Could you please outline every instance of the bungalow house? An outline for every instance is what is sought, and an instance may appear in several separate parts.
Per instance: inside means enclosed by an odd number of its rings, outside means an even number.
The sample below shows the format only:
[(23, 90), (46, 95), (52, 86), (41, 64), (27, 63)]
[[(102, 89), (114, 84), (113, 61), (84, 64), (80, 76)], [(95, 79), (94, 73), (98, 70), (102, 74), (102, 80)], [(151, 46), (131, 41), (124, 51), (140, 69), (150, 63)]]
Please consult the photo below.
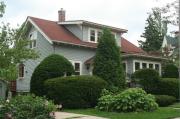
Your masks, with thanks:
[(68, 59), (73, 65), (75, 70), (75, 75), (92, 75), (93, 58), (95, 54), (99, 37), (102, 33), (102, 29), (105, 27), (109, 28), (114, 36), (119, 47), (121, 47), (123, 66), (127, 75), (127, 77), (137, 70), (144, 68), (152, 68), (157, 70), (161, 75), (161, 63), (162, 57), (149, 55), (141, 49), (137, 47), (121, 36), (128, 31), (125, 29), (119, 28), (83, 20), (77, 20), (69, 21), (65, 20), (65, 12), (62, 8), (58, 13), (58, 21), (53, 21), (32, 17), (27, 17), (26, 23), (26, 27), (29, 29), (28, 36), (32, 41), (29, 47), (36, 50), (40, 53), (40, 57), (36, 60), (29, 60), (23, 63), (24, 64), (19, 64), (19, 77), (16, 82), (16, 92), (29, 92), (30, 88), (30, 82), (32, 74), (35, 68), (43, 59), (49, 55), (54, 53), (62, 55)]

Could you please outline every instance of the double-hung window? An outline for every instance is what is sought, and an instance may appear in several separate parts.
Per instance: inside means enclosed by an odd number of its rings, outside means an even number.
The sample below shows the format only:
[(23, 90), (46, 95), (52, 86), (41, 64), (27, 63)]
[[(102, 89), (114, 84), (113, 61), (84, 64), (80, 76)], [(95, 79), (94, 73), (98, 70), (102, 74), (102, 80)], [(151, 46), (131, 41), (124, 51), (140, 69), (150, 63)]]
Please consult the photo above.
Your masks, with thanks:
[(149, 65), (150, 70), (151, 69), (153, 69), (153, 64), (151, 62)]
[(159, 64), (155, 64), (155, 70), (159, 71)]
[(95, 35), (96, 31), (93, 29), (91, 29), (90, 32), (90, 41), (92, 42), (96, 42), (96, 33)]
[(75, 71), (74, 75), (81, 75), (81, 62), (79, 61), (71, 61), (73, 66), (74, 66), (74, 71)]
[(135, 62), (135, 71), (139, 70), (140, 68), (140, 63), (139, 62)]
[(19, 77), (22, 78), (24, 77), (24, 64), (20, 63), (22, 64), (19, 64)]
[(29, 34), (30, 44), (30, 48), (32, 49), (36, 47), (37, 43), (36, 44), (37, 37), (37, 33), (38, 32), (34, 31)]
[(142, 63), (142, 68), (145, 69), (147, 68), (147, 63)]
[(98, 42), (100, 38), (102, 34), (102, 33), (103, 32), (99, 31), (97, 33), (97, 40)]

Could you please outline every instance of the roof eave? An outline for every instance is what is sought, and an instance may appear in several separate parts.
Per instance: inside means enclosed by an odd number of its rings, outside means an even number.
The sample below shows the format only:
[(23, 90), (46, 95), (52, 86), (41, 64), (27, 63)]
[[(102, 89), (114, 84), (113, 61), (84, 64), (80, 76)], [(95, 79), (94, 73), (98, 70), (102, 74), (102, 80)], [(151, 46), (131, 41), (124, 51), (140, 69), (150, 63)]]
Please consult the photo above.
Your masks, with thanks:
[(91, 46), (80, 44), (78, 44), (66, 42), (54, 40), (52, 40), (53, 43), (57, 43), (70, 45), (75, 46), (84, 47), (94, 49), (98, 48), (96, 47)]
[(128, 30), (119, 28), (106, 25), (96, 23), (83, 20), (79, 20), (75, 21), (71, 21), (59, 22), (57, 23), (61, 25), (66, 25), (79, 24), (88, 25), (100, 28), (106, 27), (112, 29), (114, 31), (116, 31), (122, 33), (127, 33)]
[(149, 58), (159, 60), (169, 60), (167, 58), (155, 56), (146, 55), (140, 54), (123, 54), (122, 57), (125, 58), (132, 57), (136, 57)]

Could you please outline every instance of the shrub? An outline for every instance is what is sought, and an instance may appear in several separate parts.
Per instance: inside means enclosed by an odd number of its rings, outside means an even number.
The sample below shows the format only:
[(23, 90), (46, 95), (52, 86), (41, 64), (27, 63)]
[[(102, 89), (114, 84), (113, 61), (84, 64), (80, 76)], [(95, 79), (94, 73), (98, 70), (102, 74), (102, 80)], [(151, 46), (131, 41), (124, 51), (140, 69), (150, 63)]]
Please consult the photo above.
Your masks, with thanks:
[(178, 79), (172, 78), (163, 78), (161, 79), (160, 79), (158, 84), (158, 88), (154, 93), (154, 94), (165, 95), (173, 96), (177, 98), (178, 98), (179, 94)]
[(162, 76), (164, 78), (178, 78), (179, 76), (178, 67), (173, 64), (169, 64), (165, 66), (163, 71)]
[(99, 43), (97, 48), (95, 57), (94, 62), (93, 74), (100, 77), (109, 83), (110, 86), (116, 86), (123, 89), (125, 86), (125, 78), (123, 70), (121, 64), (120, 50), (119, 47), (118, 47), (115, 39), (111, 33), (112, 32), (108, 29), (104, 29), (103, 32), (102, 36), (100, 38)]
[(156, 101), (158, 104), (158, 105), (163, 107), (166, 106), (173, 104), (175, 101), (176, 103), (176, 98), (172, 96), (164, 95), (155, 95)]
[(4, 118), (5, 114), (7, 113), (11, 115), (12, 115), (13, 119), (52, 119), (54, 118), (50, 116), (50, 112), (54, 111), (55, 110), (55, 106), (51, 101), (47, 101), (45, 98), (37, 97), (33, 96), (35, 95), (27, 95), (25, 96), (17, 96), (14, 98), (13, 98), (8, 102), (4, 102), (2, 107), (1, 107), (3, 111), (2, 117)]
[(156, 91), (158, 87), (157, 85), (159, 81), (160, 78), (158, 72), (156, 70), (150, 69), (142, 69), (137, 71), (133, 74), (133, 78), (138, 79), (138, 80), (137, 84), (138, 82), (146, 92), (151, 93), (155, 92)]
[(40, 96), (45, 95), (44, 85), (44, 81), (48, 79), (64, 76), (65, 74), (70, 75), (73, 73), (73, 67), (71, 63), (64, 57), (56, 54), (52, 54), (44, 59), (35, 69), (32, 75), (31, 82), (31, 92), (35, 94)]
[(114, 110), (113, 107), (114, 102), (115, 104), (115, 99), (113, 95), (107, 94), (109, 95), (104, 95), (99, 98), (97, 107), (96, 108), (100, 109), (98, 110), (107, 111), (113, 111)]
[(105, 81), (100, 78), (93, 76), (71, 76), (67, 77), (64, 77), (52, 79), (46, 81), (45, 84), (47, 91), (47, 96), (52, 99), (58, 104), (62, 104), (64, 108), (81, 108), (94, 107), (97, 103), (97, 101), (100, 96), (102, 89), (106, 88), (107, 84)]
[(129, 89), (128, 89), (119, 94), (112, 96), (114, 95), (108, 95), (102, 96), (99, 100), (97, 108), (100, 110), (110, 111), (125, 112), (142, 111), (152, 111), (158, 108), (158, 106), (156, 102), (155, 101), (155, 97), (152, 95), (148, 94), (143, 90), (139, 88), (131, 88)]

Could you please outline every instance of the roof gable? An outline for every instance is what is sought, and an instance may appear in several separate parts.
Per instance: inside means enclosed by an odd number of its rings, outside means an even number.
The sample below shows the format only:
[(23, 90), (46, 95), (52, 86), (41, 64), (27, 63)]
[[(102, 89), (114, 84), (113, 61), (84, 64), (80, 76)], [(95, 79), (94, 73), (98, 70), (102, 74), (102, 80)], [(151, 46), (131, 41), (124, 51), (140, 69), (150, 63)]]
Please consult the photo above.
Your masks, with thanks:
[[(55, 21), (51, 21), (38, 18), (32, 17), (28, 17), (28, 20), (29, 18), (31, 22), (32, 20), (33, 25), (35, 25), (45, 37), (48, 41), (58, 43), (62, 43), (67, 44), (80, 46), (92, 48), (97, 48), (97, 43), (93, 43), (87, 42), (81, 40), (68, 30), (62, 25), (59, 24)], [(144, 51), (140, 48), (139, 48), (124, 38), (123, 38), (119, 41), (121, 41), (121, 51), (127, 53), (144, 53)]]
[(76, 45), (90, 47), (94, 47), (95, 49), (96, 45), (95, 43), (91, 43), (82, 41), (69, 31), (62, 25), (57, 24), (57, 22), (53, 21), (46, 20), (33, 17), (29, 17), (41, 31), (53, 42), (59, 42), (63, 43)]

